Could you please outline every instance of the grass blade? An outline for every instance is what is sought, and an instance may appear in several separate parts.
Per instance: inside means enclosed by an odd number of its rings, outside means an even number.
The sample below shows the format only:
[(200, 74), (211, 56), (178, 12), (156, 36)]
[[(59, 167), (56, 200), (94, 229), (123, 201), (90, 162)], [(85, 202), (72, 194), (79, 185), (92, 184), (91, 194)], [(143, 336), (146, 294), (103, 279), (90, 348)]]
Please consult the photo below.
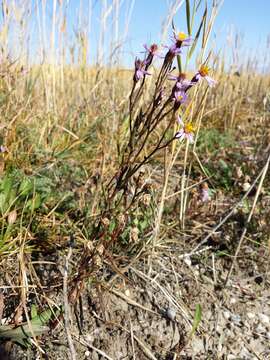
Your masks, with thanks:
[(197, 304), (196, 307), (193, 323), (192, 328), (190, 335), (190, 337), (192, 337), (196, 331), (198, 327), (202, 317), (202, 309), (200, 304)]
[(189, 54), (188, 53), (189, 58), (191, 58), (194, 51), (198, 42), (198, 40), (200, 36), (201, 31), (203, 27), (203, 25), (205, 29), (205, 25), (207, 17), (207, 6), (206, 6), (202, 19), (196, 34), (192, 45), (190, 49)]
[(190, 1), (188, 0), (186, 0), (186, 14), (187, 26), (189, 37), (191, 34), (191, 25), (190, 10)]

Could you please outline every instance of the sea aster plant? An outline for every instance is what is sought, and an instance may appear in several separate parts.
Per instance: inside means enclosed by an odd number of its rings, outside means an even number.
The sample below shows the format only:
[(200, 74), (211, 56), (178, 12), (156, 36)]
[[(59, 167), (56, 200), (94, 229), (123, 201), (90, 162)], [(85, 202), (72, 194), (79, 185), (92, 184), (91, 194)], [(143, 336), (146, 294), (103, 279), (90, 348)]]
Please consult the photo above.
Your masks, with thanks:
[(182, 46), (190, 46), (192, 41), (192, 38), (187, 35), (183, 32), (174, 32), (173, 37), (173, 41), (174, 39), (175, 44), (177, 44), (181, 47)]
[(187, 122), (186, 125), (182, 120), (180, 116), (178, 116), (178, 122), (181, 127), (179, 131), (175, 134), (175, 138), (179, 139), (181, 141), (185, 139), (185, 138), (191, 143), (195, 142), (194, 141), (194, 133), (195, 129), (191, 122)]
[(4, 153), (7, 152), (7, 148), (3, 145), (1, 145), (0, 148), (0, 153)]
[(150, 75), (150, 73), (145, 70), (146, 62), (141, 60), (137, 58), (135, 60), (135, 66), (134, 81), (136, 82), (143, 78), (146, 75)]
[(217, 83), (218, 82), (209, 76), (210, 68), (206, 65), (202, 65), (192, 80), (192, 81), (197, 82), (201, 80), (201, 79), (205, 79), (209, 85), (211, 87), (215, 86)]
[(201, 185), (200, 193), (200, 197), (201, 201), (205, 203), (206, 202), (210, 201), (211, 199), (211, 194), (207, 183), (206, 182)]
[(146, 51), (145, 50), (146, 56), (145, 63), (147, 67), (152, 63), (154, 56), (161, 57), (161, 54), (160, 56), (158, 46), (157, 44), (153, 44), (148, 47), (145, 43), (144, 45), (143, 45)]
[(173, 75), (169, 75), (168, 78), (170, 80), (176, 81), (175, 88), (180, 91), (185, 91), (196, 83), (186, 79), (186, 74), (182, 73), (181, 73), (177, 76)]
[(189, 37), (183, 32), (174, 32), (172, 39), (173, 43), (170, 47), (166, 46), (168, 49), (169, 47), (169, 51), (167, 55), (168, 56), (173, 57), (181, 53), (181, 47), (191, 45), (191, 43), (192, 39)]

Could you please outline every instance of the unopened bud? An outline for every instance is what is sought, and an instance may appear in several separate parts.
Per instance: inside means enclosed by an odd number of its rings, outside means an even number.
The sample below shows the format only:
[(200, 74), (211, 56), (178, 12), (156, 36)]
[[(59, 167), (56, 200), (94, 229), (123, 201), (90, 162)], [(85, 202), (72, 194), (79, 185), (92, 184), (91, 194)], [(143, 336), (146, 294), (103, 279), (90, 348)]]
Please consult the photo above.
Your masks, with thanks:
[(110, 220), (107, 218), (103, 218), (102, 217), (101, 222), (103, 225), (103, 226), (107, 228), (110, 224)]
[(151, 201), (151, 195), (149, 194), (144, 194), (141, 201), (143, 205), (147, 207), (148, 206), (150, 205)]
[(137, 227), (133, 227), (130, 232), (130, 239), (131, 241), (136, 243), (137, 241), (138, 243), (138, 239), (139, 231)]
[(10, 225), (14, 224), (17, 218), (17, 212), (18, 211), (15, 210), (11, 211), (8, 215), (8, 224)]

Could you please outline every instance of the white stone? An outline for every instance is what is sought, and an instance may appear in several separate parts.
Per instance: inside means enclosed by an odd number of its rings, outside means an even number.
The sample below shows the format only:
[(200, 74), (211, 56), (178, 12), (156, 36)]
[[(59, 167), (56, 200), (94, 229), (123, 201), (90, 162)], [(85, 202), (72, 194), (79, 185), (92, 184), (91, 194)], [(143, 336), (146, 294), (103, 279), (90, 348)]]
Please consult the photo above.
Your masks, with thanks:
[(247, 316), (249, 319), (254, 319), (255, 318), (255, 314), (250, 312), (249, 313), (248, 311)]
[(259, 320), (263, 323), (267, 325), (270, 324), (270, 320), (268, 316), (262, 313), (259, 313), (258, 316)]
[(192, 264), (191, 260), (189, 256), (185, 256), (183, 260), (186, 265), (190, 267)]
[(223, 314), (224, 318), (228, 320), (231, 316), (231, 312), (229, 311), (224, 311)]

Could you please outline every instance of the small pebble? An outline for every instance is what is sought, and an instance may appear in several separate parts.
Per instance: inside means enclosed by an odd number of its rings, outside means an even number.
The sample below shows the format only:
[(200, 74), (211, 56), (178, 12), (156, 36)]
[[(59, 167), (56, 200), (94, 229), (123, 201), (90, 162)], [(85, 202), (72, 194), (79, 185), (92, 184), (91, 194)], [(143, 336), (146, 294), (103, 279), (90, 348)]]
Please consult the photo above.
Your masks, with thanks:
[(224, 318), (228, 320), (231, 316), (232, 315), (231, 312), (227, 311), (224, 311), (223, 314)]
[(262, 313), (259, 313), (258, 316), (259, 320), (266, 325), (268, 325), (270, 322), (270, 320), (268, 316)]
[(174, 321), (175, 321), (176, 315), (176, 311), (173, 309), (169, 307), (168, 307), (166, 311), (166, 316), (169, 320)]
[(257, 333), (264, 333), (265, 332), (265, 328), (262, 326), (263, 325), (259, 323), (255, 330)]
[(248, 311), (247, 316), (249, 319), (254, 319), (255, 318), (255, 314), (250, 312), (249, 313)]
[(127, 297), (130, 297), (131, 295), (131, 293), (129, 289), (126, 289), (124, 292)]
[(187, 266), (191, 266), (192, 264), (191, 260), (189, 256), (185, 256), (183, 260), (184, 262)]
[(246, 192), (249, 190), (251, 185), (247, 182), (245, 182), (242, 186), (243, 190)]
[(235, 323), (236, 325), (240, 325), (241, 321), (241, 319), (240, 315), (231, 314), (231, 318), (230, 316), (231, 321)]

